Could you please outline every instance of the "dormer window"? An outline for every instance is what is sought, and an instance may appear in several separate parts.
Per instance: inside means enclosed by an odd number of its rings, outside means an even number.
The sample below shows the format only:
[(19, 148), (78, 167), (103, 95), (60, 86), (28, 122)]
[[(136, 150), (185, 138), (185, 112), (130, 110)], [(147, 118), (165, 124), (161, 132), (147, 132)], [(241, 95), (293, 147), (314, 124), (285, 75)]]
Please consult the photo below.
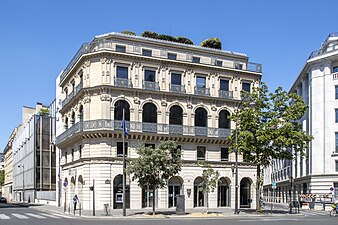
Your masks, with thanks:
[(216, 66), (222, 66), (223, 62), (220, 60), (216, 60), (215, 63)]
[(116, 45), (116, 51), (119, 52), (126, 52), (126, 46), (120, 45)]
[(176, 60), (177, 58), (177, 54), (173, 53), (168, 53), (167, 57), (168, 55), (168, 59), (172, 60)]
[(200, 57), (197, 57), (193, 56), (192, 58), (192, 62), (195, 63), (200, 63)]
[(142, 55), (145, 56), (152, 56), (152, 50), (146, 49), (142, 49)]

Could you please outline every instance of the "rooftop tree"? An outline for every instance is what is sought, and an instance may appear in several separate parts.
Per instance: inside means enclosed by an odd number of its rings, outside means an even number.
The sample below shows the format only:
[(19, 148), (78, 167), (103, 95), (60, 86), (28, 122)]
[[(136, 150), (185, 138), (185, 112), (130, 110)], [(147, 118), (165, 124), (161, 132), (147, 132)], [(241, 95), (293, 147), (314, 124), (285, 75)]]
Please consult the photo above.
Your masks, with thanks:
[(278, 87), (273, 93), (269, 93), (268, 88), (263, 82), (259, 88), (254, 88), (253, 93), (243, 92), (242, 108), (236, 110), (231, 117), (237, 124), (238, 132), (238, 145), (235, 141), (236, 135), (236, 130), (234, 130), (229, 138), (231, 142), (230, 148), (233, 152), (237, 148), (239, 153), (243, 155), (244, 160), (254, 163), (257, 167), (256, 199), (256, 210), (260, 211), (260, 206), (259, 202), (260, 196), (260, 191), (261, 169), (270, 165), (273, 159), (293, 159), (294, 153), (298, 152), (303, 156), (309, 142), (314, 138), (303, 131), (302, 126), (298, 121), (302, 118), (306, 111), (307, 107), (301, 97), (295, 93), (289, 93)]
[(217, 49), (221, 50), (222, 48), (222, 44), (219, 38), (209, 38), (205, 40), (200, 43), (200, 46), (204, 47)]
[(176, 142), (170, 141), (166, 141), (160, 143), (157, 148), (145, 147), (143, 146), (137, 150), (139, 157), (131, 161), (127, 168), (127, 173), (131, 175), (133, 181), (137, 180), (138, 184), (141, 188), (145, 188), (149, 187), (153, 189), (153, 216), (155, 213), (155, 190), (160, 189), (165, 187), (169, 178), (179, 173), (182, 164), (181, 159), (181, 155), (180, 151), (177, 147)]

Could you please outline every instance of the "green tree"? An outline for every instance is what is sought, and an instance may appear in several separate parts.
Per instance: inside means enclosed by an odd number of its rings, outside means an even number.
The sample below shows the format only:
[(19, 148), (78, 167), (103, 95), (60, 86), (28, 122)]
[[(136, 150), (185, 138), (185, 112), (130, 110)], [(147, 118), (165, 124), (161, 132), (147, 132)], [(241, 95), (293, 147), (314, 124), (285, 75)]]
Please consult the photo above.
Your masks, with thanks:
[(136, 36), (136, 33), (132, 31), (124, 30), (126, 31), (121, 31), (120, 33), (133, 36)]
[(4, 184), (4, 177), (5, 179), (4, 174), (4, 170), (0, 170), (0, 186), (3, 186)]
[(149, 147), (142, 147), (137, 150), (139, 157), (131, 161), (127, 168), (127, 173), (132, 175), (132, 180), (138, 180), (138, 185), (142, 188), (146, 188), (149, 186), (153, 191), (153, 214), (155, 214), (155, 190), (160, 189), (165, 187), (169, 178), (179, 173), (182, 165), (180, 149), (179, 151), (177, 148), (176, 142), (172, 141), (166, 141), (160, 143), (156, 149)]
[(207, 206), (207, 212), (205, 213), (208, 213), (209, 209), (209, 193), (214, 192), (214, 191), (218, 184), (220, 175), (218, 171), (209, 166), (211, 165), (203, 164), (200, 166), (205, 167), (207, 168), (203, 170), (202, 177), (203, 180), (199, 188), (199, 190), (205, 194), (206, 194), (207, 198), (207, 202), (206, 200)]
[(151, 38), (154, 39), (158, 39), (159, 34), (155, 33), (157, 32), (149, 31), (145, 31), (143, 32), (142, 32), (140, 36), (143, 37)]
[(185, 37), (180, 36), (176, 38), (177, 40), (177, 42), (185, 44), (194, 45), (193, 41), (192, 41), (189, 39)]
[(200, 43), (200, 46), (204, 47), (217, 49), (221, 50), (222, 48), (222, 44), (219, 38), (209, 38)]
[(302, 126), (299, 121), (308, 109), (301, 97), (294, 93), (288, 93), (279, 86), (273, 93), (269, 93), (268, 88), (263, 82), (259, 88), (254, 88), (253, 93), (242, 92), (242, 107), (235, 112), (231, 117), (236, 123), (238, 130), (238, 145), (236, 145), (236, 131), (235, 129), (229, 137), (231, 141), (230, 149), (233, 151), (237, 148), (238, 152), (242, 154), (245, 161), (251, 162), (257, 165), (256, 188), (256, 210), (260, 210), (260, 203), (259, 205), (260, 193), (261, 169), (270, 165), (272, 159), (293, 159), (294, 152), (298, 152), (303, 156), (309, 142), (314, 138), (303, 131)]

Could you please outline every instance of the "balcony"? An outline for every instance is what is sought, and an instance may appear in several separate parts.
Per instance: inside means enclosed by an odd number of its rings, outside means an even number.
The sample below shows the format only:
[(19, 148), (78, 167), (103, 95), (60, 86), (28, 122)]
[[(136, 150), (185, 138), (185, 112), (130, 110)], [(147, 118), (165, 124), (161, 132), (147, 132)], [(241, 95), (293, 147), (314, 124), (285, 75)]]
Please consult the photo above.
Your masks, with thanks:
[(185, 87), (184, 85), (170, 84), (170, 91), (176, 93), (185, 93)]
[(80, 92), (83, 87), (83, 83), (81, 81), (81, 83), (77, 85), (75, 89), (62, 101), (62, 108), (73, 98)]
[(158, 82), (148, 81), (143, 81), (143, 89), (146, 90), (159, 91), (159, 86)]
[(115, 83), (114, 83), (116, 87), (120, 87), (131, 88), (133, 87), (131, 80), (130, 80), (123, 78), (115, 78)]
[[(213, 128), (205, 127), (200, 127), (181, 125), (167, 124), (151, 123), (147, 123), (131, 121), (127, 121), (126, 126), (129, 132), (142, 133), (172, 134), (178, 135), (191, 136), (199, 136), (219, 138), (225, 138), (230, 135), (231, 131), (230, 129)], [(113, 130), (120, 132), (122, 131), (121, 125), (122, 121), (111, 120), (107, 119), (101, 119), (99, 120), (94, 120), (79, 122), (75, 124), (58, 136), (56, 142), (57, 144), (61, 143), (72, 136), (78, 133), (82, 132), (93, 131), (106, 130), (110, 132)]]
[(195, 92), (196, 95), (205, 96), (210, 96), (210, 89), (208, 88), (198, 87), (196, 87), (194, 88)]
[(219, 90), (219, 96), (220, 98), (231, 99), (233, 98), (233, 92), (231, 91)]

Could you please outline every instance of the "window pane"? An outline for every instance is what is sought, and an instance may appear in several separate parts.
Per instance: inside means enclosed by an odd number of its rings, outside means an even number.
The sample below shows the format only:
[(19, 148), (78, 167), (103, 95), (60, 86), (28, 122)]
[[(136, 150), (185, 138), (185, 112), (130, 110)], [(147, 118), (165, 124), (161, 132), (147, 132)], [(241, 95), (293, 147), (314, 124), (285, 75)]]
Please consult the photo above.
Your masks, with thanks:
[(200, 63), (200, 57), (193, 57), (192, 60), (193, 63)]
[(198, 87), (205, 88), (206, 86), (206, 78), (204, 77), (196, 77), (196, 86)]
[(172, 53), (168, 53), (168, 59), (175, 60), (177, 59), (177, 54)]
[(155, 149), (155, 144), (147, 143), (145, 143), (145, 147), (150, 147), (154, 149)]
[(338, 99), (338, 86), (335, 86), (335, 99)]
[(242, 90), (248, 92), (250, 92), (250, 85), (251, 87), (250, 83), (243, 82), (242, 85)]
[(229, 149), (227, 148), (221, 148), (221, 161), (228, 161), (229, 159)]
[(226, 110), (222, 110), (219, 115), (219, 128), (228, 129), (230, 128), (230, 113)]
[(222, 61), (218, 60), (216, 60), (215, 63), (216, 66), (222, 66)]
[(183, 123), (183, 111), (181, 107), (177, 106), (174, 106), (170, 108), (169, 120), (169, 124), (180, 125), (184, 124)]
[(335, 137), (336, 147), (335, 152), (338, 153), (338, 133), (335, 133)]
[(123, 118), (123, 109), (125, 109), (125, 119), (126, 121), (130, 121), (130, 108), (129, 103), (123, 100), (120, 100), (116, 102), (114, 106), (114, 119), (117, 120), (122, 120)]
[(155, 105), (151, 103), (146, 103), (143, 107), (143, 122), (150, 123), (157, 123), (157, 109)]
[(128, 67), (117, 66), (117, 72), (116, 77), (119, 78), (128, 79)]
[(205, 156), (206, 150), (204, 146), (197, 146), (197, 160), (204, 160), (205, 158)]
[[(123, 157), (123, 142), (117, 142), (117, 157)], [(128, 154), (128, 142), (125, 142), (125, 156), (129, 155)]]
[(155, 71), (151, 70), (145, 70), (145, 76), (144, 80), (147, 81), (155, 82)]
[(333, 69), (333, 73), (334, 73), (338, 72), (338, 67), (334, 67)]
[(142, 55), (145, 56), (152, 56), (152, 50), (144, 49), (142, 49)]
[(171, 73), (171, 84), (180, 85), (181, 85), (181, 74), (175, 73)]
[(338, 109), (335, 109), (335, 122), (338, 123)]
[(229, 91), (229, 80), (220, 80), (220, 90)]
[(116, 51), (119, 52), (126, 52), (126, 46), (116, 45)]
[(196, 108), (195, 115), (195, 126), (206, 127), (207, 127), (207, 111), (203, 108), (198, 108), (197, 110)]

